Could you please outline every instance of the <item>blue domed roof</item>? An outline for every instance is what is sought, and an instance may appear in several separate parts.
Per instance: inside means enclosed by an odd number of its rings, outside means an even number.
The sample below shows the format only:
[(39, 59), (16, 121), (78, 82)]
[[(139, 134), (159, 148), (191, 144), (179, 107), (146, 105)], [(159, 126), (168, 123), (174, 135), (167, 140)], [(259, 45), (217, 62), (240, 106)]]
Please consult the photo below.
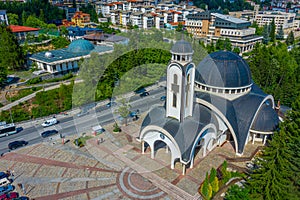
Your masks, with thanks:
[(171, 53), (180, 54), (192, 54), (193, 52), (193, 51), (192, 47), (190, 43), (184, 40), (179, 40), (181, 41), (177, 41), (173, 46), (171, 50)]
[(69, 46), (67, 49), (69, 52), (78, 53), (85, 52), (89, 52), (93, 50), (94, 49), (94, 45), (90, 42), (87, 40), (81, 39), (77, 39), (79, 40), (74, 40)]
[(267, 132), (271, 132), (275, 131), (278, 128), (279, 124), (279, 119), (277, 114), (275, 110), (269, 105), (265, 104), (263, 104), (258, 113), (252, 125), (251, 129), (256, 131)]
[(197, 67), (195, 77), (197, 82), (211, 86), (216, 87), (226, 88), (237, 87), (242, 87), (249, 86), (252, 82), (251, 77), (251, 73), (248, 64), (244, 61), (242, 57), (232, 52), (226, 51), (219, 51), (210, 54), (203, 59)]

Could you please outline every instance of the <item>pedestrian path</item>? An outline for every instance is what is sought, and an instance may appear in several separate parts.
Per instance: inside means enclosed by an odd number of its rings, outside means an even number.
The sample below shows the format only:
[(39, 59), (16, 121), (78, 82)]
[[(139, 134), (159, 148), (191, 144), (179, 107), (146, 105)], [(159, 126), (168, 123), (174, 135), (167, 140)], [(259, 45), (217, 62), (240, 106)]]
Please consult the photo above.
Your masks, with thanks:
[(121, 160), (127, 165), (138, 173), (142, 176), (147, 179), (152, 183), (165, 192), (176, 199), (181, 200), (193, 200), (195, 196), (192, 196), (188, 193), (162, 178), (153, 173), (147, 169), (144, 168), (125, 156), (124, 155), (125, 152), (134, 147), (127, 145), (113, 153), (115, 154), (114, 155)]

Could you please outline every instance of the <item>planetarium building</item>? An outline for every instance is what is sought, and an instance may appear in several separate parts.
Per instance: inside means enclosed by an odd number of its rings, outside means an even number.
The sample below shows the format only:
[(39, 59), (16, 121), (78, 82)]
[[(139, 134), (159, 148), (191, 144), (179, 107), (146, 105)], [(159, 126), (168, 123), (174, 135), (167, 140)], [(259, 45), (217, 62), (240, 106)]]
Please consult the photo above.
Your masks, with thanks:
[(274, 107), (274, 100), (272, 96), (265, 93), (253, 82), (248, 64), (238, 55), (232, 52), (226, 51), (221, 51), (210, 54), (203, 59), (196, 68), (192, 61), (193, 49), (188, 42), (182, 40), (175, 43), (171, 50), (172, 58), (167, 68), (167, 93), (165, 106), (156, 107), (149, 111), (142, 124), (139, 136), (142, 146), (142, 154), (148, 146), (151, 151), (151, 158), (155, 158), (155, 150), (159, 147), (164, 146), (171, 151), (171, 168), (174, 168), (175, 162), (182, 162), (184, 175), (186, 166), (193, 167), (194, 160), (196, 149), (201, 149), (204, 156), (215, 147), (220, 146), (227, 141), (231, 141), (237, 155), (242, 155), (248, 142), (253, 142), (258, 141), (265, 143), (267, 138), (277, 129), (279, 123), (279, 119)]

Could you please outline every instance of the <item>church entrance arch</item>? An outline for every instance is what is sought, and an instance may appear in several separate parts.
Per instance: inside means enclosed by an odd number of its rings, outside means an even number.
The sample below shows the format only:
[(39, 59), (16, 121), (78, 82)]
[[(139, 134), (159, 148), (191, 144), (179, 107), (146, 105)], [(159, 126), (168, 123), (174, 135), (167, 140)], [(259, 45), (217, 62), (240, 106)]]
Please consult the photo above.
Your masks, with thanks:
[(180, 152), (172, 140), (165, 134), (159, 131), (152, 130), (145, 133), (144, 134), (142, 139), (144, 142), (149, 144), (151, 151), (151, 158), (154, 159), (155, 157), (155, 151), (160, 148), (167, 147), (169, 152), (170, 149), (171, 155), (171, 166), (172, 170), (174, 167), (174, 163), (176, 159), (181, 158), (181, 154)]
[(216, 128), (214, 124), (207, 124), (209, 125), (205, 126), (199, 134), (196, 140), (195, 139), (192, 149), (190, 161), (191, 160), (190, 168), (191, 167), (192, 169), (197, 150), (199, 151), (202, 150), (203, 152), (203, 157), (206, 156), (206, 150), (211, 151), (215, 146), (213, 145), (216, 140)]

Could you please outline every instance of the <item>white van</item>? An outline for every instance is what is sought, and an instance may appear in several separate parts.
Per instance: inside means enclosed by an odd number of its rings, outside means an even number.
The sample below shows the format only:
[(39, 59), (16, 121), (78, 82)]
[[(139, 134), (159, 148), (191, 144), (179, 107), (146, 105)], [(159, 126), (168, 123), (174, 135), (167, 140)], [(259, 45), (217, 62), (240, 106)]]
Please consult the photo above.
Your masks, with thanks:
[(0, 179), (0, 187), (6, 186), (7, 185), (11, 183), (10, 180), (5, 177), (5, 178)]
[(51, 118), (53, 119), (49, 119), (45, 121), (42, 125), (43, 127), (47, 127), (58, 123), (57, 119), (55, 118)]

